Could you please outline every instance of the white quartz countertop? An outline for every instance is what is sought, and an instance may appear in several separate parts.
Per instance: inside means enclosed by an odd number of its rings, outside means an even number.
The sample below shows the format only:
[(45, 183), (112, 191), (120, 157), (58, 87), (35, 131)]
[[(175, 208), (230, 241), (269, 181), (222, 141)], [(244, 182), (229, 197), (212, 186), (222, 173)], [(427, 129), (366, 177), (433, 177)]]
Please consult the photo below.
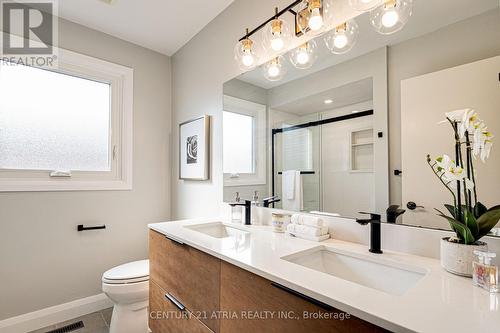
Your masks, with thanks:
[[(199, 219), (150, 224), (149, 228), (230, 263), (299, 292), (379, 326), (395, 332), (461, 332), (500, 333), (500, 294), (493, 294), (472, 285), (471, 279), (456, 276), (448, 273), (441, 268), (438, 260), (385, 250), (383, 255), (370, 254), (366, 246), (332, 239), (319, 243), (295, 238), (285, 234), (273, 233), (270, 226), (247, 226), (231, 224), (219, 219)], [(428, 273), (405, 293), (399, 296), (367, 287), (281, 259), (282, 257), (313, 248), (320, 245), (340, 251), (366, 256), (400, 265), (410, 265), (420, 268)], [(243, 238), (216, 238), (185, 227), (187, 225), (220, 222), (248, 231), (248, 235)]]

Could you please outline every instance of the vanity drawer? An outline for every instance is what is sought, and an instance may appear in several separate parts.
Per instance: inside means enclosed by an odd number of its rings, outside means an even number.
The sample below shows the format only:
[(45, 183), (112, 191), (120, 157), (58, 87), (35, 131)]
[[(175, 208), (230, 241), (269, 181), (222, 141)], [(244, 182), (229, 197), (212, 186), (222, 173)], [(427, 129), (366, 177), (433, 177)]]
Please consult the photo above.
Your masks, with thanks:
[(166, 292), (155, 283), (150, 281), (150, 289), (149, 293), (150, 297), (150, 309), (149, 326), (153, 333), (212, 333), (214, 332), (191, 314), (188, 310), (182, 311), (171, 301), (166, 296)]
[(192, 312), (196, 313), (200, 312), (208, 314), (205, 318), (201, 319), (203, 323), (215, 332), (219, 332), (219, 319), (211, 319), (211, 314), (219, 310), (220, 302), (220, 274), (221, 264), (219, 259), (188, 246), (184, 244), (180, 244), (167, 238), (163, 235), (154, 231), (150, 230), (149, 256), (150, 258), (150, 279), (168, 293), (173, 295)]
[[(361, 333), (365, 332), (369, 333), (386, 332), (388, 331), (352, 316), (346, 318), (344, 312), (333, 308), (326, 309), (318, 304), (314, 304), (314, 300), (305, 300), (303, 296), (294, 294), (289, 290), (284, 290), (282, 286), (277, 285), (268, 280), (230, 264), (222, 262), (221, 271), (221, 308), (222, 312), (236, 313), (239, 317), (238, 319), (221, 319), (221, 333), (244, 332), (277, 332), (296, 333), (308, 332)], [(328, 315), (333, 318), (344, 317), (344, 320), (332, 319), (303, 319), (304, 311), (310, 314), (323, 315)], [(242, 314), (253, 315), (257, 314), (257, 318), (242, 318)]]

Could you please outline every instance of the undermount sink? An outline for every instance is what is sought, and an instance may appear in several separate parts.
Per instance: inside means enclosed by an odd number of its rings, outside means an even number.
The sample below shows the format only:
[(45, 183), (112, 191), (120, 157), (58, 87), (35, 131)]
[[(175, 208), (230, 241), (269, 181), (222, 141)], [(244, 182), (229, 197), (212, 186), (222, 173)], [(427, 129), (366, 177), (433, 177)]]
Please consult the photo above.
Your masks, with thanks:
[(231, 226), (229, 226), (220, 222), (215, 222), (213, 223), (209, 223), (193, 225), (185, 226), (185, 228), (202, 233), (215, 238), (240, 237), (249, 234), (248, 232)]
[(342, 279), (356, 283), (360, 285), (395, 295), (399, 296), (403, 295), (427, 274), (427, 270), (419, 267), (396, 263), (385, 260), (380, 256), (380, 259), (353, 253), (340, 251), (323, 246), (319, 246), (308, 250), (292, 254), (281, 258), (281, 259)]

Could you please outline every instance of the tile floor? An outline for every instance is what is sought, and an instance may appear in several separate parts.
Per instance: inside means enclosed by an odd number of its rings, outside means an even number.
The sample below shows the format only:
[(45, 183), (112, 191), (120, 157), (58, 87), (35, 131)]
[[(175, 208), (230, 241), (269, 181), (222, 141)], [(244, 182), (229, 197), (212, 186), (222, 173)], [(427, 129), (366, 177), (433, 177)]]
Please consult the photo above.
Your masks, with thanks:
[(45, 333), (50, 331), (79, 321), (83, 321), (85, 327), (71, 332), (72, 333), (109, 333), (109, 325), (111, 320), (112, 308), (110, 308), (97, 312), (93, 313), (77, 318), (38, 330), (29, 333)]

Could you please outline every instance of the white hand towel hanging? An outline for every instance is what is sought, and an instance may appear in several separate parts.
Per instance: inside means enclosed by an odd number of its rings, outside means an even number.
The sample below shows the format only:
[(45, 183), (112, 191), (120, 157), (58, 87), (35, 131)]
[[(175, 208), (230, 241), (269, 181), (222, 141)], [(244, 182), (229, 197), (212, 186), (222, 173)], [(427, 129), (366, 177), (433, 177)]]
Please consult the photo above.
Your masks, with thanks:
[[(288, 200), (293, 200), (295, 196), (295, 192), (296, 178), (297, 171), (295, 170), (287, 170), (289, 171), (284, 171), (282, 174), (283, 193), (283, 197)], [(300, 172), (299, 175), (300, 177)]]
[(299, 211), (303, 211), (303, 189), (302, 178), (299, 171), (284, 171), (282, 179), (282, 195), (283, 193), (282, 207), (284, 210)]

